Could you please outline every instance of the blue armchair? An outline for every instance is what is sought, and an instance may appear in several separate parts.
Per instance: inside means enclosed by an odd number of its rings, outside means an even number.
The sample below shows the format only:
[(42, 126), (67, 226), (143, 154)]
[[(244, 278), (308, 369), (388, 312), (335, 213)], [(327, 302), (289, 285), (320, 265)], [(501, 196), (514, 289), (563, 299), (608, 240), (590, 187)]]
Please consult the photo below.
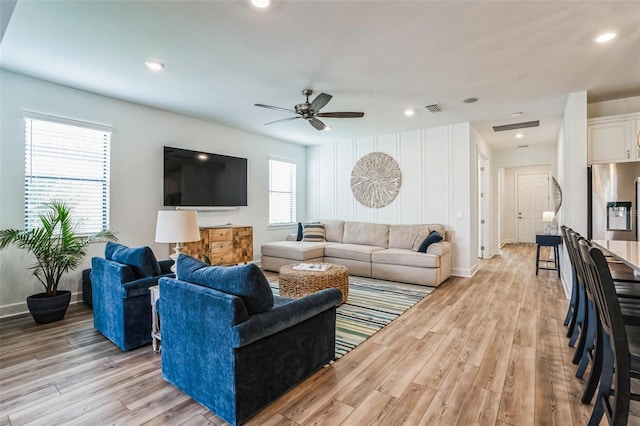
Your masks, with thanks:
[(341, 301), (341, 292), (333, 287), (296, 300), (274, 296), (262, 271), (254, 264), (231, 267), (212, 267), (185, 255), (180, 255), (177, 264), (177, 274), (180, 279), (163, 278), (159, 280), (160, 296), (158, 306), (162, 323), (162, 377), (232, 425), (241, 424), (288, 390), (335, 358), (336, 307)]
[(105, 258), (92, 257), (91, 281), (94, 322), (94, 328), (118, 346), (121, 350), (126, 351), (151, 343), (151, 326), (152, 322), (149, 287), (157, 284), (161, 276), (174, 276), (170, 272), (171, 261), (157, 262), (153, 253), (149, 247), (129, 248), (121, 244), (108, 242), (105, 249)]

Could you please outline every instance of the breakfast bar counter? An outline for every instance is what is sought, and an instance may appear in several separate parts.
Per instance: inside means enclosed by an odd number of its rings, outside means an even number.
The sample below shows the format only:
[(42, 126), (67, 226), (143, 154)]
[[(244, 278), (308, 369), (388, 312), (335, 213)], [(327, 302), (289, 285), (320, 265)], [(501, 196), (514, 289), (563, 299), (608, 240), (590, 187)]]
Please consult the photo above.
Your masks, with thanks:
[(640, 242), (636, 241), (610, 240), (593, 240), (592, 242), (595, 246), (608, 252), (634, 270), (638, 274), (640, 274)]

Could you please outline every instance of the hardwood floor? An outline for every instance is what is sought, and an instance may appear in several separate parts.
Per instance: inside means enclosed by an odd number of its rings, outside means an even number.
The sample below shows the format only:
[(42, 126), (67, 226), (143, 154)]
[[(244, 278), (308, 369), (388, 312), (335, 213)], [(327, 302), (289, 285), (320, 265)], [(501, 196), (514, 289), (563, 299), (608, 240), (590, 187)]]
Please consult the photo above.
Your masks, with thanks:
[[(568, 304), (555, 271), (541, 271), (536, 278), (534, 264), (535, 254), (533, 245), (511, 245), (503, 249), (501, 256), (482, 262), (480, 270), (472, 279), (452, 278), (391, 324), (331, 366), (323, 369), (270, 405), (248, 423), (254, 425), (377, 425), (582, 425), (587, 423), (592, 408), (579, 403), (583, 383), (574, 377), (575, 367), (570, 361), (574, 351), (567, 346), (566, 329), (562, 323)], [(35, 325), (29, 316), (0, 321), (0, 425), (45, 424), (129, 424), (218, 425), (225, 422), (161, 379), (159, 356), (148, 346), (125, 354), (93, 329), (91, 310), (84, 305), (73, 305), (62, 322), (48, 325)]]

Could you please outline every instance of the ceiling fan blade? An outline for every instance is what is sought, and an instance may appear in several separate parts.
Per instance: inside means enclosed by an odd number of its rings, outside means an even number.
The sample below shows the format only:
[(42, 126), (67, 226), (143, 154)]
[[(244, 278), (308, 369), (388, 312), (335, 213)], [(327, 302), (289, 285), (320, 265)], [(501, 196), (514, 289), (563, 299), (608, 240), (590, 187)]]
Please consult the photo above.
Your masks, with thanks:
[(318, 117), (341, 118), (359, 118), (364, 116), (364, 112), (328, 112), (324, 113), (319, 113), (315, 115)]
[(326, 125), (321, 121), (316, 118), (311, 118), (309, 121), (309, 122), (312, 126), (318, 130), (324, 130), (326, 127)]
[(265, 108), (270, 109), (276, 110), (289, 112), (294, 113), (296, 113), (296, 111), (290, 109), (279, 107), (269, 105), (261, 104), (253, 104), (256, 106)]
[(273, 124), (275, 123), (288, 121), (296, 119), (301, 118), (300, 116), (295, 116), (297, 117), (291, 117), (274, 121), (266, 123), (264, 124), (266, 125)]
[(320, 93), (312, 102), (310, 107), (313, 111), (317, 112), (321, 109), (331, 100), (332, 96), (328, 94), (324, 93)]

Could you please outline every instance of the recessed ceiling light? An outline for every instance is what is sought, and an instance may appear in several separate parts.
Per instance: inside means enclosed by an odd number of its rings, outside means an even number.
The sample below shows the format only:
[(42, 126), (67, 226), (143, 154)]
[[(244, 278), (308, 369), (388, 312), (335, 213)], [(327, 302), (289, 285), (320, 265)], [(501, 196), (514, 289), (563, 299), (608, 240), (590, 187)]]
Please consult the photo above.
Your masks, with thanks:
[(326, 127), (322, 130), (326, 131), (330, 131), (331, 129), (331, 127), (329, 126), (324, 126)]
[(472, 97), (471, 97), (463, 100), (463, 104), (464, 103), (470, 104), (468, 103), (474, 103), (478, 101), (478, 98)]
[(164, 64), (158, 61), (153, 60), (149, 60), (145, 62), (146, 66), (151, 70), (155, 71), (159, 71), (163, 69), (165, 66)]
[(208, 155), (201, 153), (197, 155), (197, 158), (200, 160), (204, 161), (208, 159)]
[(413, 116), (415, 113), (415, 111), (411, 109), (408, 109), (404, 111), (404, 114), (407, 116)]
[(524, 114), (521, 112), (515, 112), (510, 116), (515, 117), (520, 116)]
[(611, 40), (616, 37), (616, 33), (610, 32), (608, 33), (604, 33), (597, 36), (594, 40), (595, 42), (600, 43), (605, 43)]
[(514, 135), (516, 136), (515, 137), (519, 139), (522, 139), (524, 135), (522, 133), (518, 133)]
[(268, 8), (271, 2), (270, 0), (251, 0), (251, 2), (255, 7), (260, 8)]

